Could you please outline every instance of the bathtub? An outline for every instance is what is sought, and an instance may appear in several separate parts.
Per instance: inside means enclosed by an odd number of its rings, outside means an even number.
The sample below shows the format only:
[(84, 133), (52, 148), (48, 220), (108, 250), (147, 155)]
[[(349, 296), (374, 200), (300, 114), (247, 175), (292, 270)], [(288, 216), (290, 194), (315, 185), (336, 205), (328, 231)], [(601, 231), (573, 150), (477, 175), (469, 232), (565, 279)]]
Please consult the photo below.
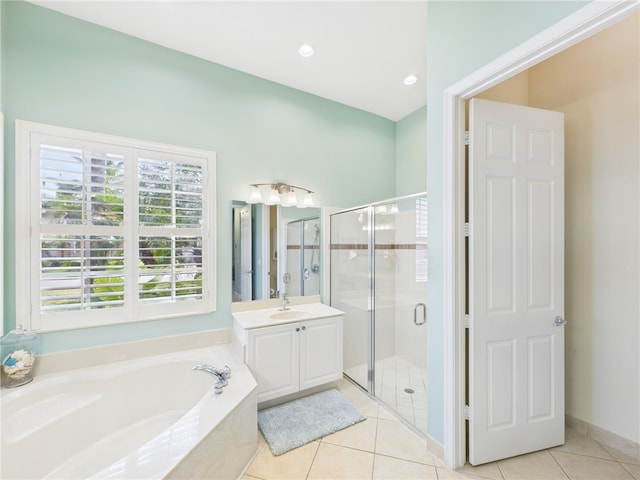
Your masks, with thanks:
[[(98, 478), (121, 479), (200, 478), (237, 479), (255, 453), (257, 446), (257, 402), (256, 383), (248, 369), (227, 344), (211, 347), (154, 356), (38, 376), (30, 384), (13, 389), (2, 389), (0, 408), (2, 423), (2, 453), (0, 477), (4, 479), (81, 479)], [(233, 369), (228, 384), (220, 395), (213, 393), (214, 377), (202, 371), (193, 371), (192, 367), (201, 362), (221, 367), (227, 364)]]

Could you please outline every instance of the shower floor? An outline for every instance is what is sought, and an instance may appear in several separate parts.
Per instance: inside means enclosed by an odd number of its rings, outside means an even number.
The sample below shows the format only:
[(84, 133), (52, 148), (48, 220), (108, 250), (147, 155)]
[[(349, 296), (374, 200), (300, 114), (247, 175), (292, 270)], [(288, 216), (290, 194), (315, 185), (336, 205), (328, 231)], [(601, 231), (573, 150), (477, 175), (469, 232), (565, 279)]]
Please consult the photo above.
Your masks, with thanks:
[[(426, 435), (427, 431), (427, 405), (426, 382), (426, 369), (417, 366), (408, 361), (396, 356), (392, 356), (375, 361), (375, 392), (375, 396), (393, 410), (409, 424), (422, 433)], [(345, 369), (345, 374), (365, 388), (367, 388), (367, 365), (364, 364)]]

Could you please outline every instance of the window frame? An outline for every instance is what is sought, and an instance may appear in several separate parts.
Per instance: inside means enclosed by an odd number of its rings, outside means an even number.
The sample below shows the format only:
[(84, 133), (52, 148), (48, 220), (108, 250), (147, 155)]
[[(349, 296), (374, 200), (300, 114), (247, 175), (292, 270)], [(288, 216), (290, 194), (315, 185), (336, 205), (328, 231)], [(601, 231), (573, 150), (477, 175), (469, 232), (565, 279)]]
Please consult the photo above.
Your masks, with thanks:
[[(216, 156), (215, 152), (69, 128), (16, 120), (15, 166), (16, 194), (16, 318), (32, 330), (41, 332), (76, 329), (104, 325), (110, 325), (210, 313), (216, 310)], [(125, 269), (124, 274), (124, 305), (110, 308), (83, 309), (43, 315), (41, 311), (41, 277), (40, 238), (41, 230), (40, 165), (40, 139), (48, 137), (58, 138), (62, 146), (77, 145), (90, 150), (107, 149), (108, 153), (124, 154), (124, 220), (120, 226), (124, 240)], [(202, 227), (148, 226), (140, 224), (138, 210), (138, 159), (152, 153), (169, 162), (194, 164), (202, 168)], [(202, 298), (185, 301), (149, 302), (139, 299), (139, 237), (153, 233), (160, 237), (178, 237), (186, 230), (202, 237)], [(69, 234), (82, 229), (83, 225), (69, 225)], [(86, 230), (100, 231), (105, 228), (87, 224)], [(54, 231), (66, 230), (66, 226), (56, 225)]]

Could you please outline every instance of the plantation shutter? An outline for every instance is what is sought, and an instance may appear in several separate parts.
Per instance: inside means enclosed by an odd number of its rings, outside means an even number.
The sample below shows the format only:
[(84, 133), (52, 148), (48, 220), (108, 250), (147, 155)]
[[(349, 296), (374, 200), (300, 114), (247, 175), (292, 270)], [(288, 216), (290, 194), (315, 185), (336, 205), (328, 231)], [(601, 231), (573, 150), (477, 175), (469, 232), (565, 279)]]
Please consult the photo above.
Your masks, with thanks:
[(144, 152), (138, 158), (138, 219), (139, 225), (138, 248), (139, 253), (138, 284), (138, 298), (147, 304), (203, 299), (203, 256), (202, 247), (204, 239), (203, 226), (204, 222), (203, 209), (204, 204), (203, 185), (206, 177), (205, 164), (197, 164), (184, 159), (166, 159), (163, 155), (152, 152)]
[(38, 243), (40, 274), (39, 279), (39, 308), (42, 315), (66, 315), (72, 312), (110, 308), (123, 306), (125, 298), (124, 287), (124, 199), (125, 157), (123, 153), (103, 145), (93, 145), (89, 148), (77, 145), (72, 141), (47, 142), (42, 138), (37, 144), (39, 168), (39, 228)]

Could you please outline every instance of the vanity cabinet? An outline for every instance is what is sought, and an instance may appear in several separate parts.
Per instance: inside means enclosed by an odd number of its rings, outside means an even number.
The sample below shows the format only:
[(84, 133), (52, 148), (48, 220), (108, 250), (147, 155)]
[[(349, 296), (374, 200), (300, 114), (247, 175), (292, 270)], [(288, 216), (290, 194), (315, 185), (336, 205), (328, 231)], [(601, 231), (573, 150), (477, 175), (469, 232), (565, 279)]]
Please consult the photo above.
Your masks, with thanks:
[(258, 402), (266, 401), (340, 379), (343, 373), (343, 361), (342, 338), (343, 334), (342, 315), (261, 327), (246, 330), (245, 361), (256, 378), (258, 386)]

